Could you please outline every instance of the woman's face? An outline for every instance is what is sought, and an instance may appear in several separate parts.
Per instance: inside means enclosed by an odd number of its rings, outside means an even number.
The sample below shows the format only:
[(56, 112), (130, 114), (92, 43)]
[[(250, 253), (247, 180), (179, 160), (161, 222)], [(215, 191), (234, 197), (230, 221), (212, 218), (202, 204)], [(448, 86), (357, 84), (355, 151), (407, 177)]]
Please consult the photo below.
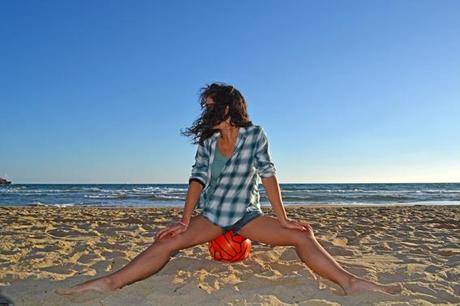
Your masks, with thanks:
[(213, 99), (211, 97), (207, 97), (206, 100), (206, 104), (209, 106), (215, 103)]
[[(213, 129), (221, 129), (227, 124), (229, 124), (230, 120), (230, 118), (226, 119), (228, 120), (222, 121), (218, 124), (213, 127)], [(206, 104), (208, 108), (212, 108), (215, 103), (213, 99), (211, 97), (207, 97), (206, 100)], [(229, 113), (228, 112), (229, 107), (227, 105), (225, 114)]]

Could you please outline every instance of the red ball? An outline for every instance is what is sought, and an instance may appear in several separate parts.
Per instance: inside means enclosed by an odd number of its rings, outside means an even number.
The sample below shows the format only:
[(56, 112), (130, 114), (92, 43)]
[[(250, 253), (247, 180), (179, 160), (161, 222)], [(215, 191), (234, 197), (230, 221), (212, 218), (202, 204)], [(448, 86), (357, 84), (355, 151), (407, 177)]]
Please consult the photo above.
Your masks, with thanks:
[(248, 239), (238, 234), (233, 234), (233, 231), (227, 231), (224, 235), (219, 236), (212, 240), (208, 244), (208, 248), (211, 255), (214, 259), (218, 261), (229, 262), (236, 262), (241, 261), (249, 257), (251, 249), (251, 241)]

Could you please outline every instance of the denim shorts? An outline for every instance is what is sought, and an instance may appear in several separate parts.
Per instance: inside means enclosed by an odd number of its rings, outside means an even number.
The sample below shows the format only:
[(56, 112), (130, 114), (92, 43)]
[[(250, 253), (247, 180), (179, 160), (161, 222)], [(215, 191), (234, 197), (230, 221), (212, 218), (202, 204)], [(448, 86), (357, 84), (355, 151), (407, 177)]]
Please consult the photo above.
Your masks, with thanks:
[(234, 234), (238, 234), (238, 233), (242, 227), (254, 219), (264, 214), (259, 211), (248, 211), (250, 212), (246, 212), (242, 219), (241, 219), (231, 226), (223, 227), (224, 231), (224, 233), (231, 230)]

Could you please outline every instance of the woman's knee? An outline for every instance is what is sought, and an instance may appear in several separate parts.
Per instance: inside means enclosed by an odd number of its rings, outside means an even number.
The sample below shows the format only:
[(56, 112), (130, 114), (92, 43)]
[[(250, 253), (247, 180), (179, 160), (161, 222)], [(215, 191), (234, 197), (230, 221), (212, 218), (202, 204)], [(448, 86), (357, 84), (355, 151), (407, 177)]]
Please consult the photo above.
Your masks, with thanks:
[(312, 226), (309, 224), (305, 225), (306, 229), (307, 227), (306, 235), (309, 237), (314, 238), (314, 232)]
[(296, 231), (295, 238), (295, 244), (297, 245), (305, 243), (305, 241), (310, 241), (316, 239), (314, 235), (314, 233), (313, 229), (310, 225), (306, 225), (307, 231)]
[(161, 251), (161, 252), (165, 252), (169, 254), (173, 254), (181, 250), (182, 249), (178, 243), (176, 237), (172, 237), (174, 238), (165, 238), (160, 240), (156, 240), (152, 245), (152, 247), (154, 247)]

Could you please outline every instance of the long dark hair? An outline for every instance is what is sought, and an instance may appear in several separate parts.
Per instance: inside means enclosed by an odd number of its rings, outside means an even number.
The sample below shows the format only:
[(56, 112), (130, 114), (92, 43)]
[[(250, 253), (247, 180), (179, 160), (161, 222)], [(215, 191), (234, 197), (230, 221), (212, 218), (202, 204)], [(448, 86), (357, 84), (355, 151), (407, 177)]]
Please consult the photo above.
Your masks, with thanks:
[[(240, 92), (232, 86), (221, 82), (218, 83), (213, 83), (200, 89), (199, 100), (202, 112), (199, 118), (194, 121), (193, 126), (180, 133), (185, 136), (193, 136), (193, 144), (202, 143), (219, 129), (211, 128), (230, 117), (230, 122), (233, 126), (242, 127), (246, 127), (254, 125), (249, 118), (246, 101)], [(214, 103), (211, 107), (207, 106), (206, 101), (207, 97), (213, 98)], [(228, 105), (229, 108), (228, 113), (225, 117), (225, 110)]]

